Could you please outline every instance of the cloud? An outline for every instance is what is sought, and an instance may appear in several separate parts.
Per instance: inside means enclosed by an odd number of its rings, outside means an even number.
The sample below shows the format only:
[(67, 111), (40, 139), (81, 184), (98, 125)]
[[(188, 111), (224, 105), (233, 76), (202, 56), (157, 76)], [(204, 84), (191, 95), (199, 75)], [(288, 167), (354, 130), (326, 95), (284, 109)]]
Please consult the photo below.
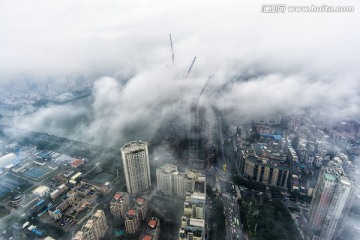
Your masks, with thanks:
[[(267, 14), (261, 13), (262, 2), (216, 1), (157, 1), (153, 2), (139, 1), (78, 1), (51, 3), (47, 1), (36, 0), (29, 3), (14, 1), (1, 1), (0, 6), (0, 57), (1, 61), (0, 82), (8, 82), (26, 73), (34, 81), (40, 78), (52, 77), (55, 81), (63, 81), (67, 76), (79, 73), (85, 76), (109, 76), (97, 78), (92, 87), (92, 96), (84, 102), (52, 106), (38, 109), (34, 114), (16, 117), (12, 124), (23, 127), (99, 144), (108, 144), (114, 146), (126, 140), (151, 137), (161, 123), (162, 118), (175, 111), (185, 123), (188, 119), (188, 106), (199, 94), (209, 75), (215, 74), (200, 100), (202, 104), (214, 105), (238, 115), (249, 117), (275, 111), (294, 113), (310, 107), (327, 117), (338, 118), (359, 113), (359, 70), (357, 64), (360, 59), (360, 33), (357, 26), (360, 16), (356, 13), (360, 8), (359, 2), (351, 1), (346, 4), (355, 6), (355, 13), (299, 13)], [(175, 53), (175, 64), (172, 63), (168, 33), (172, 33)], [(189, 77), (184, 77), (194, 56), (198, 58)], [(312, 1), (295, 1), (292, 5), (312, 5)], [(345, 4), (341, 1), (330, 1), (325, 4), (336, 6)]]

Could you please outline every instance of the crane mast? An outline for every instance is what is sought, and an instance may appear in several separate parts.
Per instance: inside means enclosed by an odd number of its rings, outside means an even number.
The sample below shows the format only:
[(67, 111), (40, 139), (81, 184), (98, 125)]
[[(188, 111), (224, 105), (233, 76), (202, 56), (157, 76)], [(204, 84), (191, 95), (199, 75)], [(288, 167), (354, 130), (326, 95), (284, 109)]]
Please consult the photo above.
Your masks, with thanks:
[(188, 70), (187, 75), (188, 76), (191, 71), (196, 59), (196, 56), (195, 56)]
[(172, 40), (171, 34), (169, 34), (170, 42), (171, 49), (172, 55), (172, 62), (174, 65), (174, 52)]

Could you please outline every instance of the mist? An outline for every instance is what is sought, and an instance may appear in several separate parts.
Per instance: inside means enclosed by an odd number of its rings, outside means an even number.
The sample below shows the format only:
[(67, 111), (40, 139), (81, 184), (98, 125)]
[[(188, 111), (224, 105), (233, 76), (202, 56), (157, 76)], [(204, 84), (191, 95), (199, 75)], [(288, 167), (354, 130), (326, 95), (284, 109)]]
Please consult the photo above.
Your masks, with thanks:
[[(240, 3), (234, 0), (224, 3), (217, 1), (210, 3), (203, 1), (190, 4), (185, 1), (176, 1), (171, 4), (165, 1), (157, 1), (157, 5), (139, 1), (106, 2), (86, 4), (81, 1), (69, 3), (49, 3), (45, 1), (35, 1), (31, 4), (19, 4), (15, 6), (16, 2), (5, 1), (1, 3), (0, 31), (4, 37), (0, 39), (1, 78), (0, 83), (7, 84), (25, 73), (33, 81), (47, 77), (60, 81), (73, 74), (98, 75), (92, 86), (92, 96), (81, 104), (77, 103), (41, 107), (28, 116), (15, 112), (16, 117), (10, 120), (10, 124), (22, 128), (45, 132), (101, 145), (105, 144), (116, 145), (135, 137), (147, 139), (153, 135), (165, 115), (175, 112), (186, 122), (188, 118), (188, 106), (199, 94), (209, 75), (215, 74), (200, 100), (201, 104), (227, 110), (235, 115), (249, 118), (270, 112), (298, 113), (307, 108), (311, 108), (329, 118), (340, 118), (357, 115), (359, 111), (359, 71), (356, 64), (360, 59), (360, 33), (357, 27), (359, 15), (355, 13), (301, 13), (267, 14), (261, 13), (261, 3)], [(175, 63), (172, 62), (168, 33), (172, 33), (175, 53)], [(188, 77), (186, 73), (194, 56), (198, 59)], [(349, 2), (357, 12), (358, 2)], [(340, 1), (332, 1), (328, 3), (338, 5)]]

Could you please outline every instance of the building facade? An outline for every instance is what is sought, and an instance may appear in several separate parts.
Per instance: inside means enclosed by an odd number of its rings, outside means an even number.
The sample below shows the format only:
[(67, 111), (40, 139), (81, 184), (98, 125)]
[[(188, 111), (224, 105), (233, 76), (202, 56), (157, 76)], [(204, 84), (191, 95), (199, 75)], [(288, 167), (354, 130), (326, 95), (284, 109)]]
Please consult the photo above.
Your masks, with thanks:
[(287, 186), (290, 170), (286, 155), (284, 152), (279, 149), (277, 144), (275, 148), (270, 142), (267, 144), (261, 144), (243, 145), (241, 149), (240, 147), (238, 152), (239, 158), (239, 162), (238, 166), (240, 174), (241, 174), (251, 180), (265, 184), (282, 187), (284, 188)]
[(125, 228), (127, 233), (130, 233), (135, 234), (138, 230), (140, 226), (139, 216), (138, 212), (134, 209), (132, 209), (128, 211), (125, 218)]
[(177, 171), (177, 167), (173, 165), (169, 164), (166, 164), (161, 167), (156, 169), (157, 187), (158, 190), (168, 195), (174, 195), (176, 190), (174, 187), (176, 179), (175, 176), (178, 172)]
[(188, 147), (189, 159), (189, 168), (201, 169), (205, 166), (204, 153), (203, 154), (204, 148), (204, 139), (203, 134), (205, 130), (205, 107), (199, 105), (199, 104), (195, 102), (191, 104), (189, 110), (189, 114), (190, 118), (189, 125), (188, 141), (189, 145)]
[(104, 211), (100, 210), (97, 210), (90, 220), (89, 220), (82, 226), (81, 230), (76, 233), (72, 238), (72, 240), (98, 240), (104, 237), (105, 234), (108, 228), (107, 222), (106, 221), (106, 217)]
[(155, 217), (151, 217), (149, 222), (148, 223), (144, 238), (142, 239), (145, 240), (158, 240), (160, 232), (160, 223), (159, 219)]
[(110, 211), (113, 216), (117, 218), (122, 217), (124, 218), (129, 207), (130, 203), (129, 197), (128, 193), (124, 192), (117, 192), (114, 196), (110, 203)]
[(339, 221), (340, 221), (348, 203), (352, 186), (350, 182), (344, 175), (341, 170), (330, 167), (325, 167), (321, 170), (310, 207), (309, 212), (309, 225), (311, 228), (313, 235), (312, 240), (328, 240), (336, 238), (335, 234), (340, 226)]
[(135, 203), (135, 207), (138, 213), (139, 219), (139, 221), (144, 220), (146, 219), (147, 213), (148, 208), (146, 199), (142, 198), (137, 198), (136, 202)]
[(206, 180), (205, 176), (198, 171), (193, 169), (187, 169), (185, 172), (181, 173), (177, 171), (177, 167), (173, 165), (169, 164), (165, 164), (165, 165), (161, 167), (156, 169), (157, 183), (157, 189), (162, 192), (168, 195), (175, 195), (185, 197), (186, 192), (206, 192)]
[(184, 205), (184, 213), (181, 220), (181, 226), (179, 232), (179, 240), (205, 240), (205, 215), (206, 197), (206, 193), (194, 193), (187, 196)]
[(150, 171), (148, 152), (147, 143), (140, 141), (134, 141), (124, 145), (121, 149), (121, 152), (124, 171), (127, 188), (127, 190), (130, 194), (134, 194), (139, 192), (143, 192), (149, 190), (151, 186)]

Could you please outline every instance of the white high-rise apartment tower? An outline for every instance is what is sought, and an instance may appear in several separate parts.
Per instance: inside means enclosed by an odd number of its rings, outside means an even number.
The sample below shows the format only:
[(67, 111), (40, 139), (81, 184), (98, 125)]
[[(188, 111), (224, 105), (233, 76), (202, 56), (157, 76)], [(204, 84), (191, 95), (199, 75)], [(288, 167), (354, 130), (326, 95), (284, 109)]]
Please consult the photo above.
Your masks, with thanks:
[(330, 240), (336, 238), (334, 234), (339, 227), (339, 222), (347, 205), (351, 191), (351, 184), (342, 171), (342, 169), (330, 167), (326, 167), (321, 170), (310, 207), (309, 214), (310, 215), (309, 224), (313, 233), (313, 240)]
[(135, 141), (128, 143), (121, 147), (121, 152), (124, 171), (127, 188), (127, 191), (131, 194), (133, 194), (144, 191), (149, 190), (151, 186), (150, 171), (148, 152), (147, 143), (140, 141)]

